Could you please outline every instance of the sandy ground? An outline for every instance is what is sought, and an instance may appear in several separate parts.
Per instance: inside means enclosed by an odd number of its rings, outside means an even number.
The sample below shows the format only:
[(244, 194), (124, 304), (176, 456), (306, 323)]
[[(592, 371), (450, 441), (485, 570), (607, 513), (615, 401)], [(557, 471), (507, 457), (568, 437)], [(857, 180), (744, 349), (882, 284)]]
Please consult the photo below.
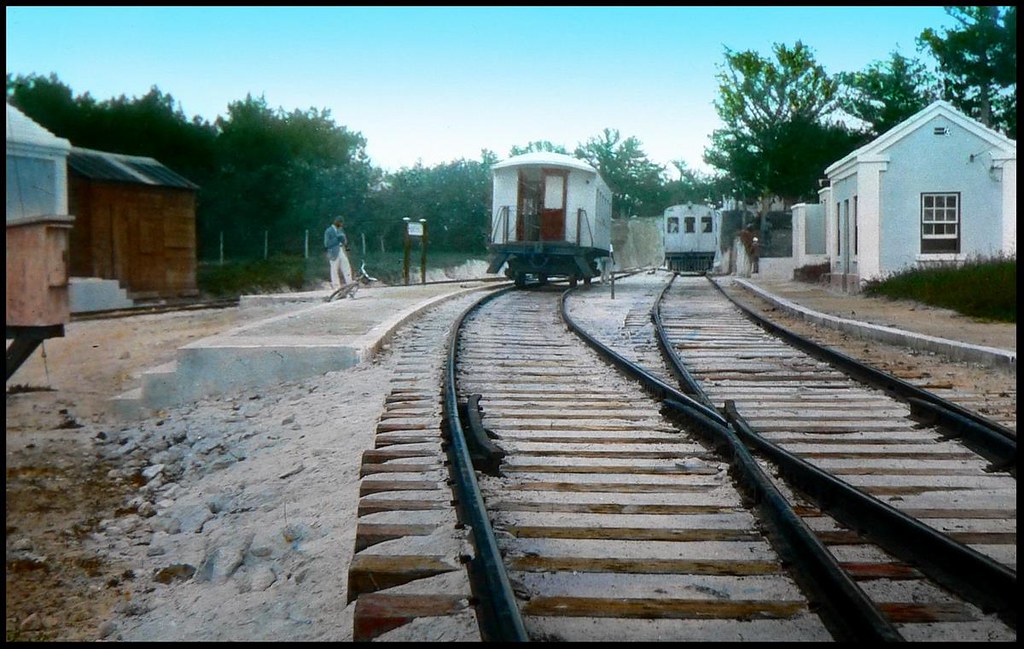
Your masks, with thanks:
[[(268, 389), (227, 396), (164, 411), (151, 418), (126, 425), (107, 414), (106, 400), (138, 385), (141, 372), (172, 359), (178, 346), (280, 312), (249, 308), (211, 310), (70, 323), (65, 337), (47, 342), (45, 362), (39, 350), (8, 382), (6, 401), (6, 636), (8, 640), (351, 640), (352, 607), (345, 604), (345, 582), (353, 545), (361, 452), (372, 445), (373, 431), (394, 372), (389, 353), (354, 368)], [(936, 313), (890, 303), (902, 318), (936, 318)], [(866, 298), (851, 297), (836, 308), (856, 311)]]

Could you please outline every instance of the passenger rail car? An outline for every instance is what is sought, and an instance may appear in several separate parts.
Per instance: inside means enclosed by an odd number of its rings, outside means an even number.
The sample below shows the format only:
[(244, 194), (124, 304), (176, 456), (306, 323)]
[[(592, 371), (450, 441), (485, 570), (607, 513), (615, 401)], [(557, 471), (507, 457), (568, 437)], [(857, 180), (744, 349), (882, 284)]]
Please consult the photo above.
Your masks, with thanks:
[(492, 224), (489, 245), (489, 273), (498, 273), (504, 265), (506, 275), (522, 287), (530, 278), (542, 283), (553, 277), (567, 277), (573, 286), (582, 278), (586, 284), (601, 273), (602, 259), (610, 258), (612, 193), (596, 170), (585, 162), (567, 155), (547, 152), (535, 152), (512, 157), (493, 166), (493, 197)]
[(671, 206), (664, 211), (664, 243), (666, 267), (670, 270), (684, 272), (708, 272), (713, 266), (719, 249), (721, 218), (719, 212), (711, 207), (703, 205), (685, 204)]

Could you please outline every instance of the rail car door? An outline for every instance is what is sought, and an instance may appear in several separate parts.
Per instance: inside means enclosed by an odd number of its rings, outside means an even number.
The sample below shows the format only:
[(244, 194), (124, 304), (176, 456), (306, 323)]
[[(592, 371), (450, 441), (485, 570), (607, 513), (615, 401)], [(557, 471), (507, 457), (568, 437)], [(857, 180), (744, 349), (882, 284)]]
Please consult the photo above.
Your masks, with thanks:
[(540, 241), (540, 225), (539, 216), (542, 193), (542, 181), (538, 178), (531, 178), (524, 170), (520, 170), (519, 175), (517, 207), (518, 216), (516, 220), (516, 241)]
[(540, 241), (563, 241), (565, 237), (566, 193), (567, 173), (559, 170), (543, 170), (543, 201), (540, 212)]

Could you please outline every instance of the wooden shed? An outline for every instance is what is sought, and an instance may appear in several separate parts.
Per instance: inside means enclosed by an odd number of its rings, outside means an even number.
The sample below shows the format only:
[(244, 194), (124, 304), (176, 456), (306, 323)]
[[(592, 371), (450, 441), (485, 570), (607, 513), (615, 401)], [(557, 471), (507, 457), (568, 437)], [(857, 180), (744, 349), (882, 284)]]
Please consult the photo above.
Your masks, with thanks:
[(196, 282), (196, 185), (152, 158), (124, 155), (73, 147), (68, 157), (69, 209), (75, 216), (75, 223), (70, 235), (70, 272), (72, 276), (117, 279), (132, 299), (162, 299), (194, 296), (198, 294)]

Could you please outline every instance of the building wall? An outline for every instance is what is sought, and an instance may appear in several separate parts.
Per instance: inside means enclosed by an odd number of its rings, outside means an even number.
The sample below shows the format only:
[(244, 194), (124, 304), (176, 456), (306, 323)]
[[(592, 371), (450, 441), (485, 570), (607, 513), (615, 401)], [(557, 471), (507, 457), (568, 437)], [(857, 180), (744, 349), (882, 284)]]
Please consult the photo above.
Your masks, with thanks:
[(92, 181), (72, 173), (70, 180), (71, 211), (78, 216), (71, 238), (70, 263), (73, 275), (117, 279), (132, 298), (169, 298), (197, 295), (196, 274), (195, 196), (193, 191), (162, 187)]
[(663, 216), (654, 217), (637, 217), (621, 219), (613, 219), (611, 223), (611, 238), (616, 269), (655, 268), (662, 266), (665, 254), (663, 231)]
[[(940, 115), (930, 120), (885, 151), (889, 158), (887, 169), (882, 175), (880, 194), (880, 269), (883, 275), (930, 260), (951, 259), (947, 256), (920, 255), (921, 192), (959, 192), (961, 201), (961, 254), (956, 258), (961, 259), (976, 255), (991, 256), (1001, 250), (1003, 237), (1001, 173), (990, 172), (991, 155), (985, 155), (993, 146)], [(934, 127), (947, 127), (949, 135), (934, 135)]]

